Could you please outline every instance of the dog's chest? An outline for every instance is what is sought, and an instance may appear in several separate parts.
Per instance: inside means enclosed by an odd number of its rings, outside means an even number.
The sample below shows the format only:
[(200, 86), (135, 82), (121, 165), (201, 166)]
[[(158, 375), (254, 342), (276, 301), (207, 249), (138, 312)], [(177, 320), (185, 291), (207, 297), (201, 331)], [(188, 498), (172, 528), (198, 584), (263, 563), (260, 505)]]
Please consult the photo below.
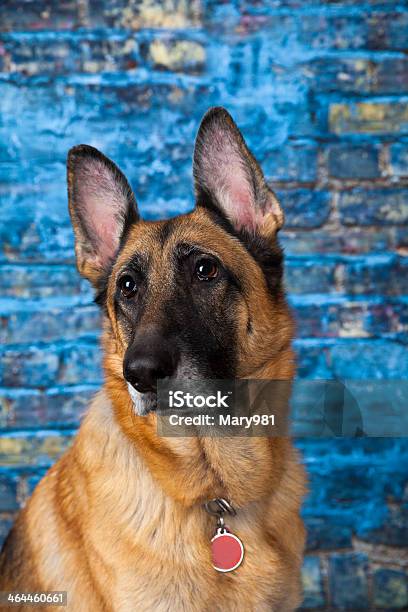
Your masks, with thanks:
[(179, 612), (234, 611), (241, 608), (244, 600), (246, 610), (271, 610), (271, 595), (275, 590), (279, 563), (275, 554), (267, 544), (255, 537), (251, 542), (246, 536), (246, 557), (242, 565), (236, 570), (228, 574), (219, 573), (211, 566), (210, 541), (202, 526), (201, 531), (189, 528), (181, 529), (178, 534), (164, 534), (165, 526), (155, 528), (153, 539), (147, 539), (142, 544), (140, 538), (130, 546), (119, 546), (117, 555), (114, 561), (115, 569), (108, 600), (112, 603), (112, 609), (116, 612), (130, 612), (135, 610), (160, 612), (175, 611)]

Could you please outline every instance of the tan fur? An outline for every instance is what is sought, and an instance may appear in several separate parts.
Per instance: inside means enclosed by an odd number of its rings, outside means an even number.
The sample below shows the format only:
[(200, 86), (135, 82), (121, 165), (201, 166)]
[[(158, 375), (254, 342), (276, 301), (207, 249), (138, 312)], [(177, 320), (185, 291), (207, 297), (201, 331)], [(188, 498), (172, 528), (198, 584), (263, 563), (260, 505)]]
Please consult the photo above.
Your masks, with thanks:
[[(293, 326), (283, 295), (271, 300), (262, 271), (241, 243), (212, 222), (210, 215), (200, 208), (178, 219), (174, 232), (161, 250), (156, 247), (160, 223), (139, 222), (131, 230), (113, 268), (108, 285), (108, 310), (103, 337), (105, 384), (92, 403), (72, 446), (49, 471), (20, 515), (0, 560), (0, 590), (68, 590), (68, 610), (187, 612), (271, 611), (282, 612), (294, 610), (301, 602), (300, 575), (305, 531), (298, 515), (306, 477), (288, 438), (161, 438), (157, 435), (155, 413), (136, 417), (122, 372), (123, 355), (126, 349), (126, 334), (116, 319), (113, 307), (113, 292), (119, 271), (134, 252), (144, 252), (152, 261), (149, 304), (141, 323), (146, 325), (164, 315), (159, 308), (171, 291), (171, 274), (162, 274), (173, 244), (184, 241), (197, 245), (214, 254), (236, 272), (245, 290), (236, 315), (239, 334), (238, 374), (242, 378), (291, 380), (295, 372), (291, 343)], [(206, 514), (202, 503), (218, 495), (232, 500), (237, 510), (236, 517), (228, 518), (228, 525), (245, 543), (244, 563), (231, 574), (219, 574), (211, 566), (209, 542), (214, 532), (214, 519)], [(246, 331), (248, 319), (253, 323), (251, 336)]]

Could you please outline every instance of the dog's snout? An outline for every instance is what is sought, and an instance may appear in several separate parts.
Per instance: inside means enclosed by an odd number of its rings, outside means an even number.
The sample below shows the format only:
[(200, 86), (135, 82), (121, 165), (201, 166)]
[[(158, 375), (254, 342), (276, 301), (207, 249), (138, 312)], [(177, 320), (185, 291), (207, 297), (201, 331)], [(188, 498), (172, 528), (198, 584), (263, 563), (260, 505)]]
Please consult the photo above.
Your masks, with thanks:
[(127, 350), (124, 361), (123, 370), (125, 379), (140, 393), (153, 392), (157, 391), (157, 381), (173, 375), (177, 366), (177, 349), (168, 340), (155, 335), (144, 335), (135, 341)]

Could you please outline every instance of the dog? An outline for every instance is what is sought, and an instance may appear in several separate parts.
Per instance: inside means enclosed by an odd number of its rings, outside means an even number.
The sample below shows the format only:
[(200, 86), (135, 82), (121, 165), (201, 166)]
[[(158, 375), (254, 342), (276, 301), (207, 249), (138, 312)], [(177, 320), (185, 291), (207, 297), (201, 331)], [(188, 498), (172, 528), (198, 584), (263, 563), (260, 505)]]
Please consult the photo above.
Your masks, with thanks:
[[(281, 207), (228, 111), (214, 107), (205, 114), (197, 134), (193, 163), (196, 205), (193, 211), (165, 221), (142, 221), (129, 182), (115, 164), (93, 147), (80, 145), (69, 150), (67, 165), (69, 209), (75, 236), (75, 252), (79, 272), (93, 284), (103, 315), (104, 384), (91, 403), (72, 445), (43, 478), (18, 516), (4, 546), (0, 562), (0, 591), (34, 592), (67, 591), (67, 610), (167, 612), (294, 611), (301, 603), (301, 571), (305, 533), (299, 510), (305, 490), (305, 473), (289, 437), (160, 437), (157, 432), (157, 381), (163, 379), (272, 379), (290, 381), (296, 372), (292, 343), (294, 326), (283, 288), (283, 254), (276, 237), (285, 219)], [(210, 545), (216, 520), (203, 507), (213, 498), (230, 501), (237, 513), (228, 517), (228, 527), (245, 544), (243, 563), (231, 572), (217, 572), (213, 565)]]

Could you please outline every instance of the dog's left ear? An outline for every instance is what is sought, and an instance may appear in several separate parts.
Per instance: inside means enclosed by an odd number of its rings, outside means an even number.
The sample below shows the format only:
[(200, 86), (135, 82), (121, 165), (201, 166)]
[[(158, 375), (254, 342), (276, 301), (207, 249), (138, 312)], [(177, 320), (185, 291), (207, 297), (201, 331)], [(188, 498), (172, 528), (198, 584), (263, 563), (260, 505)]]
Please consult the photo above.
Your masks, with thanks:
[(216, 107), (206, 113), (201, 123), (196, 140), (193, 168), (197, 205), (215, 208), (229, 219), (236, 230), (245, 229), (250, 232), (259, 234), (266, 238), (270, 238), (281, 228), (284, 218), (283, 212), (275, 195), (266, 182), (261, 168), (249, 150), (240, 132), (229, 113), (224, 108)]
[(96, 286), (99, 280), (108, 269), (120, 247), (121, 239), (127, 227), (138, 220), (138, 216), (135, 198), (127, 179), (115, 164), (96, 149), (87, 145), (78, 145), (68, 152), (67, 169), (69, 209), (75, 235), (75, 250), (79, 272)]

